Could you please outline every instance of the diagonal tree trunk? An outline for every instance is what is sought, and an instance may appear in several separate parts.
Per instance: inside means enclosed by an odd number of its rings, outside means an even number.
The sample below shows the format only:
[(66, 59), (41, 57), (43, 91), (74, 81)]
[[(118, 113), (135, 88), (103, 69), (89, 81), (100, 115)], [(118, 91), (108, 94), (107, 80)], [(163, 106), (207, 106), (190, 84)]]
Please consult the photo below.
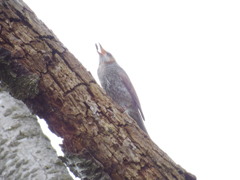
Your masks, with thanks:
[(0, 69), (0, 78), (10, 89), (10, 93), (15, 97), (22, 100), (30, 109), (40, 117), (44, 118), (53, 132), (64, 139), (62, 147), (66, 157), (61, 158), (70, 168), (76, 176), (88, 179), (110, 179), (119, 180), (123, 179), (176, 180), (194, 180), (196, 178), (171, 160), (167, 155), (154, 144), (151, 140), (136, 124), (130, 117), (123, 113), (122, 109), (112, 102), (97, 84), (91, 75), (59, 41), (56, 37), (42, 22), (38, 20), (33, 12), (21, 1), (6, 0), (0, 2)]

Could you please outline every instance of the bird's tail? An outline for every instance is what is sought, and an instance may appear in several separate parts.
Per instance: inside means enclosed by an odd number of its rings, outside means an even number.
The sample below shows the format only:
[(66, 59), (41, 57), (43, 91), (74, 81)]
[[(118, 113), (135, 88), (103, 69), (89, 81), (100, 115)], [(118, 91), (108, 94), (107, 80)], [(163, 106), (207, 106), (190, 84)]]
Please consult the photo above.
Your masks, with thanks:
[(135, 110), (128, 110), (128, 114), (136, 121), (140, 128), (148, 134), (148, 133), (143, 122), (143, 119), (141, 115), (140, 114), (139, 110), (137, 109), (133, 109)]

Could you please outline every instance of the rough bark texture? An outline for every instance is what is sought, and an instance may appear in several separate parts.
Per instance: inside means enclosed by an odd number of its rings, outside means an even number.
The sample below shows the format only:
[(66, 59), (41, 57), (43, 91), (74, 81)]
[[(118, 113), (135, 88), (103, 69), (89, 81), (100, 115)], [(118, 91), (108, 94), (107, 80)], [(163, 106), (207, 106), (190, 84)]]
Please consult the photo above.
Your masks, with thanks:
[[(113, 103), (96, 83), (92, 76), (58, 40), (54, 34), (40, 21), (36, 18), (33, 12), (21, 1), (6, 0), (0, 2), (0, 34), (0, 77), (11, 89), (11, 94), (16, 97), (24, 101), (30, 109), (38, 115), (46, 120), (51, 130), (64, 139), (63, 144), (63, 150), (66, 156), (63, 159), (80, 171), (74, 175), (82, 174), (82, 166), (77, 163), (74, 166), (74, 158), (89, 158), (92, 164), (100, 164), (98, 170), (104, 171), (101, 179), (109, 179), (120, 180), (124, 179), (175, 180), (194, 180), (196, 178), (177, 165), (162, 151), (157, 147), (145, 133), (141, 130), (131, 118), (122, 112), (122, 109)], [(89, 169), (94, 173), (97, 168)], [(87, 175), (85, 179), (90, 179)]]
[(49, 139), (43, 134), (37, 121), (36, 117), (32, 115), (28, 108), (20, 101), (15, 99), (9, 95), (9, 93), (0, 90), (0, 180), (26, 179), (59, 180), (67, 180), (72, 179), (63, 163), (59, 160), (57, 156), (55, 151), (51, 146)]

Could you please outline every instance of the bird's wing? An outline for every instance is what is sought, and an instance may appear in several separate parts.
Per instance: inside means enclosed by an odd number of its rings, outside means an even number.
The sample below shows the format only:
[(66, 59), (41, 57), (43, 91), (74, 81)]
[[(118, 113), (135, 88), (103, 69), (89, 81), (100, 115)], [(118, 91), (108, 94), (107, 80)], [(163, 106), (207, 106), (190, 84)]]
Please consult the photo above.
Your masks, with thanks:
[(145, 120), (141, 107), (138, 97), (134, 88), (128, 76), (124, 70), (122, 68), (122, 71), (119, 71), (119, 75), (123, 83), (126, 87), (130, 93), (138, 108), (143, 119), (144, 120)]

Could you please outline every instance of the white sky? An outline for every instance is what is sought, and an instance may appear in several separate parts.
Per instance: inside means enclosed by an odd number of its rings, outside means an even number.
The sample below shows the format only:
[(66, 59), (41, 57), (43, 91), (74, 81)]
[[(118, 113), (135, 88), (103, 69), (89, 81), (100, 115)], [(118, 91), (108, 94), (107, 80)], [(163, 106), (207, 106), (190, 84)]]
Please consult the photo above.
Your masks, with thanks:
[(38, 1), (24, 0), (37, 15), (58, 37), (63, 43), (93, 75), (97, 79), (98, 56), (94, 44), (99, 41), (107, 51), (111, 52), (118, 62), (126, 71), (130, 77), (138, 94), (146, 120), (145, 125), (152, 139), (162, 149), (177, 163), (190, 172), (196, 175), (199, 180), (213, 180), (240, 179), (239, 167), (240, 157), (240, 132), (239, 128), (240, 112), (240, 52), (240, 1), (226, 0), (203, 0), (199, 1), (187, 0), (170, 0), (166, 1), (156, 0), (123, 0), (119, 1), (107, 0), (44, 0)]

